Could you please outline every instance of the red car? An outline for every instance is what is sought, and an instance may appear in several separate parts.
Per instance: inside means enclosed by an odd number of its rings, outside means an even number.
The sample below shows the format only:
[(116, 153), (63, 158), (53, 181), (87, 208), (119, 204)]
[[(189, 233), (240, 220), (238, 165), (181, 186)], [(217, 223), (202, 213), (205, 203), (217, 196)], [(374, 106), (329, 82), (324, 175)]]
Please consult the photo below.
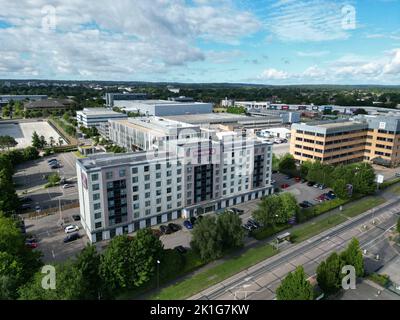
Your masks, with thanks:
[(285, 189), (289, 187), (289, 185), (287, 184), (282, 184), (281, 187), (283, 189)]
[(298, 182), (302, 181), (301, 180), (301, 178), (299, 177), (295, 177), (295, 181)]
[(29, 248), (34, 249), (38, 247), (38, 244), (35, 242), (27, 242), (25, 245)]

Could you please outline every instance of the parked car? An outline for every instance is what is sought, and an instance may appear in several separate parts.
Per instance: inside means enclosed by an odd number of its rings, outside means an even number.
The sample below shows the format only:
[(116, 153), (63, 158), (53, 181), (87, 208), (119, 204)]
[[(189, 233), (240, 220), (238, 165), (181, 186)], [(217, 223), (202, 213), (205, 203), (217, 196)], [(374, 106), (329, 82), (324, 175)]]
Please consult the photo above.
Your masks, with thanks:
[(41, 210), (41, 207), (38, 205), (35, 206), (35, 210), (38, 214)]
[(23, 210), (27, 210), (31, 209), (31, 205), (28, 203), (24, 203), (21, 205), (21, 209)]
[(76, 221), (80, 221), (81, 219), (80, 215), (76, 214), (74, 215), (72, 215), (73, 220)]
[(181, 246), (176, 246), (174, 249), (180, 253), (183, 254), (187, 252), (187, 249), (184, 247), (180, 245)]
[(159, 228), (162, 234), (171, 234), (172, 232), (172, 230), (168, 227), (164, 225), (161, 225)]
[(181, 230), (181, 226), (177, 224), (173, 223), (169, 223), (167, 227), (173, 232), (177, 232), (177, 231)]
[(57, 169), (61, 167), (57, 164), (55, 164), (50, 167), (52, 169)]
[(316, 183), (312, 186), (315, 188), (319, 188), (320, 186), (320, 184), (318, 183)]
[(253, 230), (253, 228), (247, 224), (243, 224), (245, 225), (241, 225), (243, 226), (241, 227), (247, 231), (249, 231), (249, 232)]
[(70, 225), (66, 227), (65, 228), (65, 233), (71, 233), (79, 230), (79, 227), (76, 225)]
[(62, 188), (64, 189), (68, 188), (73, 187), (73, 184), (72, 184), (67, 183), (63, 185)]
[(301, 180), (301, 178), (299, 177), (295, 177), (295, 181), (298, 182), (302, 181)]
[(25, 246), (29, 248), (34, 249), (38, 247), (38, 244), (35, 242), (25, 242)]
[(333, 191), (328, 191), (330, 192), (326, 193), (327, 197), (332, 200), (336, 198), (336, 196)]
[(20, 198), (20, 202), (26, 204), (24, 203), (29, 203), (33, 202), (33, 199), (30, 197), (22, 197), (24, 198)]
[(77, 233), (71, 233), (73, 234), (69, 234), (66, 238), (64, 238), (63, 242), (66, 243), (74, 241), (80, 238), (80, 235)]
[(36, 238), (32, 237), (28, 237), (25, 241), (27, 243), (37, 243), (38, 242)]
[(398, 173), (395, 173), (395, 177), (400, 177), (400, 172), (396, 172)]
[(49, 163), (49, 164), (53, 162), (57, 162), (59, 161), (55, 158), (51, 159), (46, 162)]
[(232, 212), (238, 215), (240, 215), (244, 214), (244, 210), (242, 209), (234, 208), (230, 208), (230, 210), (234, 211)]
[(301, 179), (301, 183), (303, 183), (307, 182), (307, 180), (303, 178)]
[(192, 224), (189, 220), (185, 220), (183, 223), (184, 226), (188, 229), (193, 229), (193, 225)]
[(287, 184), (282, 184), (281, 187), (283, 189), (285, 189), (289, 187), (289, 185)]
[(315, 183), (316, 182), (308, 181), (307, 184), (307, 186), (311, 186), (310, 187), (314, 185)]
[(261, 226), (259, 223), (254, 220), (250, 218), (248, 221), (248, 223), (256, 227), (256, 228), (260, 228)]
[(191, 216), (189, 220), (192, 224), (193, 225), (196, 223), (197, 219), (197, 218), (193, 216), (192, 218)]
[(322, 190), (326, 189), (326, 185), (322, 184), (320, 184), (319, 187), (320, 190)]

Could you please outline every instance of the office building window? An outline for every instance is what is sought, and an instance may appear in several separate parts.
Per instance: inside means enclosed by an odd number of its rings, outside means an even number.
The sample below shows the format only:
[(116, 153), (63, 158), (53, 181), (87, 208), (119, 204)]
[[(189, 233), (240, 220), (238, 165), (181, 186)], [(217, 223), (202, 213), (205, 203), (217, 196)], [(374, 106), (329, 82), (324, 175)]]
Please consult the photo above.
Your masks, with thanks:
[(136, 176), (132, 178), (132, 183), (137, 183), (138, 181), (138, 177)]
[(144, 166), (144, 172), (149, 172), (149, 166), (147, 165), (148, 166)]
[(95, 225), (96, 230), (97, 229), (102, 227), (102, 223), (100, 222), (96, 222)]
[(132, 174), (137, 174), (138, 172), (138, 168), (136, 167), (134, 168), (132, 168)]
[(99, 175), (97, 174), (92, 174), (91, 177), (92, 181), (98, 181)]
[(98, 191), (99, 189), (99, 184), (93, 184), (92, 187), (93, 192), (94, 191)]
[(93, 194), (93, 201), (99, 200), (100, 198), (100, 194), (96, 193), (97, 194)]
[(161, 169), (161, 165), (160, 164), (156, 164), (156, 170), (160, 170)]
[(106, 172), (106, 179), (112, 179), (113, 177), (113, 172)]
[(133, 216), (135, 219), (139, 218), (140, 214), (140, 212), (139, 211), (135, 211), (133, 215)]
[(93, 206), (93, 207), (95, 211), (100, 209), (101, 207), (100, 203), (95, 203)]
[(137, 201), (139, 199), (139, 195), (134, 195), (133, 197), (133, 201)]
[(132, 190), (133, 192), (137, 192), (138, 190), (138, 186), (133, 186)]
[(98, 212), (94, 214), (95, 221), (96, 220), (101, 218), (101, 212)]

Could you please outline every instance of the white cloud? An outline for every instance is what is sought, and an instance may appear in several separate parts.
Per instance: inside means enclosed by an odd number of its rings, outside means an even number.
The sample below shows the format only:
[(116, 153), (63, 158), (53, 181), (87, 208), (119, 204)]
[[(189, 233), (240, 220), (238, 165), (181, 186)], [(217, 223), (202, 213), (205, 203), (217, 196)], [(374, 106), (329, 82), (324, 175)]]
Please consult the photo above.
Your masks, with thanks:
[[(212, 42), (236, 44), (244, 37), (258, 30), (261, 25), (251, 13), (237, 10), (230, 1), (195, 1), (192, 5), (183, 0), (99, 0), (95, 1), (79, 0), (61, 1), (30, 0), (12, 1), (0, 0), (0, 20), (9, 23), (11, 27), (0, 29), (0, 55), (23, 51), (30, 57), (22, 64), (26, 72), (45, 77), (83, 77), (110, 79), (131, 79), (140, 74), (146, 76), (150, 73), (165, 73), (169, 69), (192, 62), (206, 60), (206, 54), (195, 44), (199, 38)], [(45, 15), (41, 10), (49, 4), (55, 8), (56, 31), (47, 32), (42, 27), (43, 22), (51, 21), (51, 16)], [(19, 76), (9, 59), (1, 59), (0, 76)]]
[(273, 68), (272, 68), (264, 70), (259, 76), (258, 79), (261, 80), (284, 80), (289, 78), (289, 73), (288, 73), (284, 71), (277, 70)]
[(328, 0), (281, 0), (273, 4), (271, 8), (271, 12), (265, 25), (269, 31), (281, 40), (286, 41), (294, 41), (298, 42), (313, 41), (321, 41), (343, 39), (347, 39), (349, 36), (348, 31), (342, 28), (342, 23), (343, 17), (342, 10), (343, 6), (349, 3), (342, 0), (338, 1)]
[(400, 79), (400, 47), (388, 52), (384, 52), (381, 58), (373, 59), (367, 59), (363, 57), (359, 57), (352, 55), (346, 55), (336, 60), (329, 64), (324, 68), (320, 66), (312, 66), (300, 72), (290, 72), (273, 69), (264, 70), (261, 74), (256, 77), (256, 80), (284, 80), (291, 83), (334, 83), (338, 84), (345, 83), (387, 83), (392, 84), (395, 82), (399, 83)]
[(301, 57), (321, 57), (329, 54), (331, 52), (329, 51), (325, 50), (323, 51), (305, 52), (301, 51), (297, 52), (297, 55)]

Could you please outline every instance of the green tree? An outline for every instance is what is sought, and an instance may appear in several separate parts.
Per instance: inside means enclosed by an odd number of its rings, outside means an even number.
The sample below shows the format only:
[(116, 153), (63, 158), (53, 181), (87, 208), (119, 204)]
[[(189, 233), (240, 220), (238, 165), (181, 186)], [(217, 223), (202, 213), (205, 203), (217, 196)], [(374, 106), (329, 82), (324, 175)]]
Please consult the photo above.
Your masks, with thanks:
[(317, 279), (319, 287), (327, 294), (332, 294), (337, 292), (341, 287), (341, 282), (344, 275), (341, 272), (344, 263), (338, 254), (335, 252), (328, 257), (326, 261), (324, 261), (318, 266), (317, 271)]
[(347, 185), (345, 180), (343, 179), (338, 179), (333, 183), (332, 188), (338, 198), (342, 199), (346, 199), (349, 198), (349, 194), (347, 190)]
[(40, 137), (40, 148), (42, 149), (47, 145), (47, 141), (46, 141), (44, 136), (42, 134)]
[(225, 212), (218, 216), (217, 221), (217, 227), (218, 231), (222, 244), (223, 250), (232, 248), (241, 247), (243, 244), (245, 233), (242, 227), (242, 221), (240, 217), (236, 214), (234, 214), (229, 212)]
[(369, 163), (359, 163), (354, 166), (355, 172), (352, 184), (354, 192), (360, 194), (365, 195), (374, 193), (376, 189), (376, 185), (375, 178), (376, 180), (375, 171)]
[(97, 251), (95, 245), (88, 245), (78, 254), (75, 264), (76, 269), (81, 273), (80, 283), (79, 287), (81, 293), (79, 298), (87, 300), (92, 299), (104, 298), (108, 298), (107, 289), (102, 286), (99, 270), (100, 266), (100, 256)]
[(356, 276), (360, 277), (364, 276), (364, 261), (361, 249), (359, 243), (359, 241), (355, 238), (353, 238), (349, 244), (346, 250), (341, 253), (340, 256), (343, 261), (346, 265), (350, 265), (354, 267), (356, 271)]
[(211, 216), (207, 215), (197, 222), (193, 230), (192, 235), (191, 247), (200, 254), (201, 259), (204, 261), (212, 260), (220, 257), (222, 253), (221, 236), (219, 232), (215, 216)]
[(10, 107), (11, 106), (7, 105), (3, 107), (2, 110), (2, 117), (5, 118), (10, 117), (11, 113)]
[(132, 287), (133, 269), (134, 261), (132, 257), (130, 248), (133, 240), (124, 235), (114, 237), (101, 256), (99, 272), (103, 282), (113, 293), (119, 290)]
[(9, 176), (9, 173), (6, 172), (6, 169), (0, 169), (0, 209), (5, 215), (9, 216), (14, 213), (18, 208), (19, 204), (19, 200), (15, 190), (15, 188)]
[(400, 233), (400, 217), (397, 222), (397, 227), (396, 228), (398, 233)]
[(279, 166), (279, 171), (287, 174), (291, 174), (294, 175), (296, 171), (296, 165), (294, 157), (290, 154), (286, 154), (280, 159)]
[(28, 161), (38, 159), (39, 157), (39, 153), (37, 149), (35, 147), (29, 146), (23, 150), (23, 155), (24, 161)]
[(163, 249), (163, 245), (159, 238), (154, 235), (149, 228), (139, 230), (133, 240), (132, 244), (130, 248), (130, 253), (134, 262), (133, 267), (133, 285), (137, 287), (149, 281), (154, 274), (157, 263), (157, 260), (160, 260), (162, 255)]
[(313, 289), (310, 283), (306, 278), (306, 276), (303, 267), (299, 266), (296, 270), (288, 274), (277, 289), (276, 293), (277, 295), (277, 300), (313, 300), (314, 292), (313, 294)]
[(274, 227), (280, 221), (279, 217), (281, 216), (282, 204), (281, 199), (279, 195), (274, 194), (274, 195), (269, 196), (262, 199), (258, 207), (253, 214), (254, 219), (265, 227)]
[(16, 140), (12, 137), (7, 135), (5, 136), (0, 136), (0, 149), (8, 149), (12, 147), (14, 147), (18, 144)]
[(283, 224), (288, 222), (291, 217), (295, 216), (297, 211), (299, 208), (297, 202), (297, 201), (294, 195), (290, 193), (283, 193), (279, 195), (281, 202), (281, 209), (279, 213), (279, 217), (277, 217), (277, 222)]
[(42, 146), (39, 136), (36, 131), (34, 131), (32, 137), (32, 146), (36, 148), (37, 149), (41, 149)]
[(300, 167), (300, 174), (301, 178), (302, 178), (306, 179), (310, 168), (312, 167), (312, 162), (308, 160), (302, 163)]

